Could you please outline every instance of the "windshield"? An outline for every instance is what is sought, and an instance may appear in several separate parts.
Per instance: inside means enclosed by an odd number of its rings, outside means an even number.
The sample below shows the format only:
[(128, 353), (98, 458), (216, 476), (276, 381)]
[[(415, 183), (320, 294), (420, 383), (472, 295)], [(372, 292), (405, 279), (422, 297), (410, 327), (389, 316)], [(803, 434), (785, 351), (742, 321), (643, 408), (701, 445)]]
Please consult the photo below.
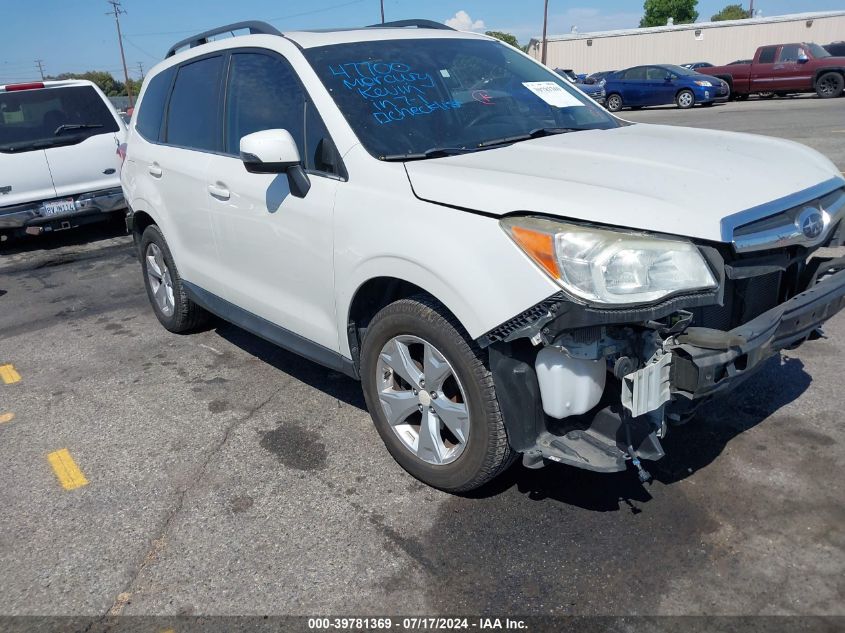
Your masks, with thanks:
[(0, 92), (0, 151), (9, 152), (25, 151), (78, 142), (92, 135), (117, 132), (119, 128), (109, 109), (94, 89), (89, 86), (71, 86), (67, 87)]
[(501, 43), (485, 40), (441, 38), (437, 39), (387, 40), (333, 45), (304, 50), (305, 55), (362, 143), (371, 154), (380, 158), (409, 154), (420, 154), (435, 148), (475, 149), (500, 139), (527, 135), (538, 130), (550, 128), (570, 130), (605, 129), (621, 125), (589, 98), (578, 93), (569, 82)]
[(664, 68), (680, 76), (690, 76), (702, 74), (694, 70), (692, 70), (681, 66), (673, 65), (667, 65), (665, 66), (661, 66), (661, 68)]
[(814, 43), (809, 43), (804, 45), (815, 59), (822, 58), (831, 57), (831, 55), (826, 49), (819, 45)]

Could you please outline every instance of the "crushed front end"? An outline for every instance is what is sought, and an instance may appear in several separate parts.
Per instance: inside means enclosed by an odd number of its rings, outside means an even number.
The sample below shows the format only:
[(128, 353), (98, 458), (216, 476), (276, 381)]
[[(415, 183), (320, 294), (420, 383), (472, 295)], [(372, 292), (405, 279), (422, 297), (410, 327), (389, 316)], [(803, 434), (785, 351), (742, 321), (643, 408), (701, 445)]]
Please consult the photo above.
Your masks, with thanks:
[[(772, 356), (816, 336), (824, 322), (845, 307), (845, 188), (840, 187), (774, 213), (748, 215), (723, 221), (724, 242), (694, 243), (713, 276), (708, 288), (677, 294), (650, 305), (600, 306), (573, 299), (572, 292), (560, 292), (484, 335), (478, 342), (489, 349), (490, 364), (512, 447), (522, 453), (525, 466), (541, 467), (546, 459), (599, 472), (617, 472), (633, 464), (643, 481), (649, 477), (639, 460), (658, 460), (664, 455), (660, 441), (669, 427), (686, 422), (701, 404), (736, 387)], [(615, 265), (606, 257), (600, 270)], [(519, 226), (535, 227), (520, 220)]]

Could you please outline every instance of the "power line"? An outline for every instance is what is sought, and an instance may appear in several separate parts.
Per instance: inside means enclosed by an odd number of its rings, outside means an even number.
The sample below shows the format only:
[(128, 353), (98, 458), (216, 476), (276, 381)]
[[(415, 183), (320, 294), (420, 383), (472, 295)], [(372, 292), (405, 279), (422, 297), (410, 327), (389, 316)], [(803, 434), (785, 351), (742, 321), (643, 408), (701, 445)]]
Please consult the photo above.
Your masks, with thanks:
[(34, 61), (37, 66), (41, 77), (42, 82), (45, 79), (43, 65), (43, 61), (42, 59), (38, 59)]
[(126, 14), (126, 12), (121, 6), (120, 0), (106, 0), (108, 4), (112, 5), (112, 11), (105, 15), (114, 15), (117, 31), (119, 46), (125, 81), (125, 85), (128, 97), (129, 107), (133, 107), (133, 101), (131, 89), (129, 83), (129, 76), (125, 58), (119, 18), (120, 14)]
[(135, 43), (128, 37), (124, 35), (123, 38), (125, 42), (140, 52), (154, 60), (159, 61), (162, 57), (159, 55), (154, 55), (151, 53), (140, 47)]

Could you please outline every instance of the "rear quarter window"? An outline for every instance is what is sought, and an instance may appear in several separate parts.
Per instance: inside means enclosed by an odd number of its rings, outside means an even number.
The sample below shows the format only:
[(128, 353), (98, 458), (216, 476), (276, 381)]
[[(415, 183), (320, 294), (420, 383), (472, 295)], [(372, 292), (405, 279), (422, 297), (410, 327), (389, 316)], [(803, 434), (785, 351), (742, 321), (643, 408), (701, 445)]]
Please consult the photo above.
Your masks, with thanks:
[(159, 140), (163, 124), (165, 107), (167, 98), (175, 71), (175, 66), (165, 70), (151, 78), (144, 92), (136, 118), (135, 127), (139, 134), (148, 140), (155, 142)]

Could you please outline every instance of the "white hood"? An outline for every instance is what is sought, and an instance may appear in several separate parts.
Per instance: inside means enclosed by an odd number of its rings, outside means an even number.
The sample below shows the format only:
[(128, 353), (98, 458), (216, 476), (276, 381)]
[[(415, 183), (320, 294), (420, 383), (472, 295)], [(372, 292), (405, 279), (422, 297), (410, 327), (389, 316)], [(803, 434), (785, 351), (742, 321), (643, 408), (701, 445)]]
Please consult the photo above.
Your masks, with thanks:
[(615, 129), (576, 132), (516, 143), (503, 148), (444, 158), (405, 163), (414, 192), (421, 199), (499, 215), (515, 212), (530, 212), (717, 241), (721, 239), (720, 221), (725, 217), (791, 195), (842, 175), (822, 154), (796, 143), (762, 136), (667, 126), (637, 124)]

